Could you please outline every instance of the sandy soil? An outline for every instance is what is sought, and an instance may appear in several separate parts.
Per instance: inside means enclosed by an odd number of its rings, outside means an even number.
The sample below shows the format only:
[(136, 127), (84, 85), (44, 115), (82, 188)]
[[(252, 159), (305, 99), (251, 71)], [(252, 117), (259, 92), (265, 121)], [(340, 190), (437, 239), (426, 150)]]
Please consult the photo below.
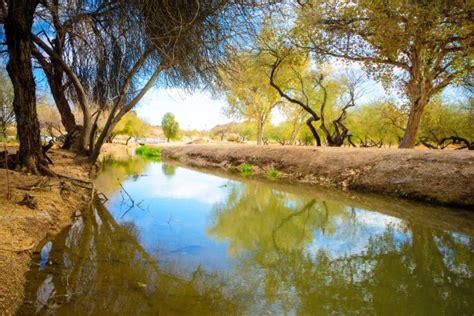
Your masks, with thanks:
[[(23, 298), (23, 287), (32, 252), (37, 251), (45, 239), (53, 236), (71, 223), (74, 214), (81, 211), (90, 202), (91, 190), (87, 188), (87, 184), (63, 178), (51, 178), (32, 175), (28, 175), (13, 171), (9, 171), (10, 199), (7, 199), (7, 178), (5, 169), (0, 169), (0, 315), (12, 315)], [(56, 173), (70, 177), (85, 180), (89, 178), (87, 164), (69, 152), (61, 150), (50, 150), (48, 154), (55, 164), (50, 167)], [(35, 201), (36, 207), (32, 208), (26, 205), (20, 205), (26, 194), (29, 194)]]
[(252, 165), (252, 173), (256, 176), (265, 176), (270, 168), (277, 169), (279, 179), (284, 180), (372, 192), (453, 206), (470, 207), (474, 206), (474, 153), (467, 151), (403, 150), (394, 149), (305, 147), (293, 146), (217, 145), (189, 145), (185, 146), (162, 146), (162, 158), (167, 159), (178, 160), (183, 163), (194, 167), (219, 168), (229, 171), (239, 172), (243, 162)]

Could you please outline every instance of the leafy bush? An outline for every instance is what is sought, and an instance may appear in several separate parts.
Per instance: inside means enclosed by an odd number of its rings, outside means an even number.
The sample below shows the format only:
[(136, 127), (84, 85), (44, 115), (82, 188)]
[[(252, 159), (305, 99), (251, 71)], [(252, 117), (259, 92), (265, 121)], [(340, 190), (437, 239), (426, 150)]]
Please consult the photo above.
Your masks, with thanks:
[(241, 175), (242, 174), (244, 176), (248, 176), (252, 174), (252, 166), (249, 164), (245, 163), (240, 166)]
[(267, 172), (267, 177), (272, 180), (277, 180), (278, 176), (278, 172), (275, 168), (271, 167)]
[(154, 147), (150, 147), (145, 145), (137, 148), (136, 148), (135, 152), (136, 154), (145, 158), (153, 159), (155, 160), (159, 160), (161, 156), (160, 149), (161, 148)]

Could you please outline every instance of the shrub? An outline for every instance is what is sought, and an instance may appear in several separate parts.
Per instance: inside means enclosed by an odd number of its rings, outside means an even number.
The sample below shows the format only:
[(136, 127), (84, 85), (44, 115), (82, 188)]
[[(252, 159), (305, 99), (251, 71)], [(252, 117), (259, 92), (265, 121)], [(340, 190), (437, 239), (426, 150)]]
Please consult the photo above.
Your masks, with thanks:
[(275, 168), (271, 167), (267, 172), (267, 177), (271, 180), (277, 180), (278, 176), (278, 172)]
[(241, 175), (242, 174), (244, 176), (248, 176), (252, 174), (252, 166), (250, 164), (244, 163), (240, 166)]
[(155, 160), (159, 160), (161, 156), (160, 152), (160, 148), (154, 147), (149, 147), (145, 145), (136, 148), (135, 152), (136, 154), (145, 158), (147, 158)]

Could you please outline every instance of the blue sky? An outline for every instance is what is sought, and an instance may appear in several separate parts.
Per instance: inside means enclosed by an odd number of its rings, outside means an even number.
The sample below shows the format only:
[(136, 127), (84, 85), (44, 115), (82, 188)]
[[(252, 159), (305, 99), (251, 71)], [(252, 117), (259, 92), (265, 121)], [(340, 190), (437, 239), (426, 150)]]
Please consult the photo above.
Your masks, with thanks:
[(210, 92), (202, 91), (195, 91), (191, 92), (178, 88), (158, 89), (154, 88), (148, 92), (141, 101), (136, 109), (137, 115), (153, 125), (161, 125), (161, 120), (165, 113), (170, 112), (174, 114), (182, 129), (197, 129), (201, 130), (205, 129), (209, 129), (216, 125), (231, 121), (222, 114), (222, 110), (226, 103), (224, 97), (213, 97)]
[[(154, 125), (161, 125), (161, 120), (165, 113), (170, 112), (174, 114), (182, 129), (193, 129), (204, 130), (209, 129), (218, 124), (226, 123), (235, 120), (224, 115), (222, 110), (227, 104), (224, 96), (212, 96), (209, 92), (201, 90), (193, 91), (188, 91), (178, 88), (153, 88), (148, 92), (135, 109), (139, 117)], [(365, 103), (379, 99), (384, 97), (384, 92), (381, 85), (372, 81), (368, 90), (369, 93), (360, 100), (361, 103)], [(282, 120), (282, 116), (274, 112), (272, 122), (277, 123)]]
[[(224, 115), (222, 110), (227, 104), (224, 96), (214, 96), (209, 92), (201, 90), (189, 91), (178, 88), (153, 88), (148, 92), (135, 109), (139, 117), (154, 125), (161, 125), (161, 120), (165, 113), (170, 112), (174, 114), (182, 129), (188, 130), (191, 129), (206, 130), (211, 128), (218, 124), (226, 123), (235, 120)], [(366, 94), (359, 100), (358, 105), (365, 104), (388, 97), (393, 98), (398, 98), (394, 92), (390, 94), (385, 91), (381, 84), (369, 79)], [(447, 88), (443, 93), (443, 97), (447, 102), (451, 102), (461, 98), (458, 88)], [(282, 121), (282, 116), (277, 113), (273, 114), (272, 122), (277, 124)]]

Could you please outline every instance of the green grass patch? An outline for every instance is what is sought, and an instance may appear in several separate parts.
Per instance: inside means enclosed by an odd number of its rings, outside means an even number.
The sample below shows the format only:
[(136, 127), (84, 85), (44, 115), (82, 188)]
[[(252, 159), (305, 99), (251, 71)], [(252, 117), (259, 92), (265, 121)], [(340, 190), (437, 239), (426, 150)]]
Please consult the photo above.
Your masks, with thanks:
[(244, 163), (240, 166), (240, 169), (241, 175), (245, 176), (249, 176), (252, 175), (252, 166), (250, 164)]
[(275, 168), (271, 167), (272, 168), (268, 169), (267, 174), (267, 178), (274, 181), (278, 179), (278, 172)]
[(146, 158), (156, 160), (160, 160), (161, 156), (160, 148), (155, 147), (151, 147), (144, 145), (135, 149), (135, 153), (140, 156)]

